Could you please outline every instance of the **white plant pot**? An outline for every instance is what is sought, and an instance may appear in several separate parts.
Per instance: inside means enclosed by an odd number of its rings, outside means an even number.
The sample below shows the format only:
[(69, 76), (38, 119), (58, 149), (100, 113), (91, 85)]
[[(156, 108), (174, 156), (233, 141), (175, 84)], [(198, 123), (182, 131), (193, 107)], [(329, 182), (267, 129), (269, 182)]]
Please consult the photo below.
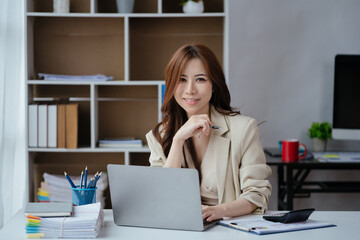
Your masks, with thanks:
[(54, 14), (55, 13), (69, 13), (70, 9), (70, 0), (54, 0), (53, 3)]
[(183, 6), (183, 12), (187, 14), (191, 14), (202, 13), (204, 10), (204, 6), (203, 1), (196, 2), (192, 1), (187, 1)]
[(313, 138), (313, 151), (318, 152), (325, 152), (326, 150), (327, 141), (325, 140), (321, 140), (317, 138)]
[(116, 0), (117, 5), (118, 13), (132, 13), (133, 11), (134, 5), (134, 1), (136, 0)]

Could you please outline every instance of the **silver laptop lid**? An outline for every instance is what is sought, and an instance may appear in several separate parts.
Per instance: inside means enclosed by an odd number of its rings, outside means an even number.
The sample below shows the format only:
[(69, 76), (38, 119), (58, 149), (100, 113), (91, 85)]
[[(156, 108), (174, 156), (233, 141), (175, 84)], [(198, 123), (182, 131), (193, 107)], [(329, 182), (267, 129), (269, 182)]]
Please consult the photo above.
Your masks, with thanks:
[(145, 227), (200, 231), (204, 230), (202, 215), (198, 173), (195, 169), (146, 167), (140, 166), (129, 166), (109, 164), (107, 168), (108, 172), (111, 198), (114, 220), (117, 225)]

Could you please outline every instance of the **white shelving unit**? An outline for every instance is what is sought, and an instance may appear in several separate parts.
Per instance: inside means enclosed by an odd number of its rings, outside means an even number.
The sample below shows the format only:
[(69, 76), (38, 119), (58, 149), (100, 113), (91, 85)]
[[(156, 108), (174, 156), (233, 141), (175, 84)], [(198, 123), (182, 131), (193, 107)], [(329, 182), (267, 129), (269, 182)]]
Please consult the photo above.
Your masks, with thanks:
[[(99, 148), (97, 144), (99, 139), (113, 137), (126, 137), (131, 136), (142, 139), (146, 143), (145, 135), (161, 118), (162, 86), (164, 82), (164, 71), (166, 64), (175, 50), (183, 44), (190, 42), (205, 44), (211, 48), (222, 63), (226, 77), (228, 76), (228, 0), (205, 0), (205, 11), (201, 14), (184, 14), (177, 0), (149, 0), (135, 1), (134, 14), (117, 14), (115, 1), (87, 0), (71, 1), (70, 14), (56, 14), (52, 12), (52, 1), (44, 0), (27, 0), (25, 16), (26, 36), (25, 51), (26, 61), (25, 78), (27, 103), (53, 102), (59, 98), (66, 98), (70, 101), (79, 103), (79, 145), (78, 149), (48, 148), (27, 148), (29, 176), (29, 201), (36, 200), (35, 193), (44, 172), (61, 174), (65, 170), (70, 174), (79, 174), (86, 164), (90, 171), (106, 170), (107, 163), (144, 165), (148, 164), (149, 148), (145, 145), (141, 148)], [(114, 76), (115, 81), (101, 82), (46, 81), (38, 79), (38, 73), (71, 74), (75, 75), (100, 74)]]

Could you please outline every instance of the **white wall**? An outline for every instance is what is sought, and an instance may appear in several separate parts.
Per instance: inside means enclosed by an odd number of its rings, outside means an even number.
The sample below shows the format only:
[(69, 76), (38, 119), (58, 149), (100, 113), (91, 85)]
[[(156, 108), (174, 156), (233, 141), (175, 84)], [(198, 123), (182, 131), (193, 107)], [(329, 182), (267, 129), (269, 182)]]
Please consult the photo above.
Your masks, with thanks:
[[(259, 122), (268, 121), (260, 127), (260, 136), (263, 147), (276, 147), (278, 140), (288, 138), (297, 138), (311, 148), (311, 142), (307, 135), (307, 130), (313, 121), (332, 121), (332, 107), (334, 64), (334, 56), (339, 53), (360, 54), (360, 0), (230, 0), (229, 59), (229, 83), (233, 106), (240, 107), (241, 113), (255, 118)], [(339, 194), (321, 194), (321, 196), (308, 199), (301, 199), (296, 201), (295, 208), (305, 204), (318, 205), (323, 209), (360, 209), (360, 207), (352, 203), (355, 197), (359, 203), (360, 194), (343, 194), (344, 198), (338, 199)], [(360, 151), (360, 141), (336, 141), (332, 140), (329, 144), (329, 149), (351, 149)], [(336, 180), (349, 175), (359, 175), (359, 172), (349, 171), (339, 175), (331, 170), (312, 174), (317, 176), (334, 175)], [(335, 197), (334, 203), (324, 206), (323, 201), (328, 201), (328, 197)], [(274, 192), (270, 207), (275, 210), (276, 192)], [(276, 184), (276, 173), (271, 177), (272, 185)], [(350, 201), (350, 205), (344, 206), (343, 199)], [(358, 110), (359, 103), (353, 108)]]

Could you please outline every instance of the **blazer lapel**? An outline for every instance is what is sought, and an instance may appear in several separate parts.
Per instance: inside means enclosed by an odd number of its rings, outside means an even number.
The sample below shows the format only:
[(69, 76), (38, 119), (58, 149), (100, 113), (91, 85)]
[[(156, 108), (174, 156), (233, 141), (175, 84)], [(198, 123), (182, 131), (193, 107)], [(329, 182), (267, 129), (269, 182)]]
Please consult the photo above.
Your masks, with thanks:
[(218, 130), (212, 130), (214, 135), (214, 149), (215, 169), (217, 180), (218, 196), (218, 200), (220, 204), (223, 199), (224, 195), (226, 175), (228, 163), (230, 147), (230, 140), (223, 135), (229, 131), (227, 123), (224, 116), (217, 112), (212, 106), (211, 116), (211, 120), (214, 125), (222, 128)]

